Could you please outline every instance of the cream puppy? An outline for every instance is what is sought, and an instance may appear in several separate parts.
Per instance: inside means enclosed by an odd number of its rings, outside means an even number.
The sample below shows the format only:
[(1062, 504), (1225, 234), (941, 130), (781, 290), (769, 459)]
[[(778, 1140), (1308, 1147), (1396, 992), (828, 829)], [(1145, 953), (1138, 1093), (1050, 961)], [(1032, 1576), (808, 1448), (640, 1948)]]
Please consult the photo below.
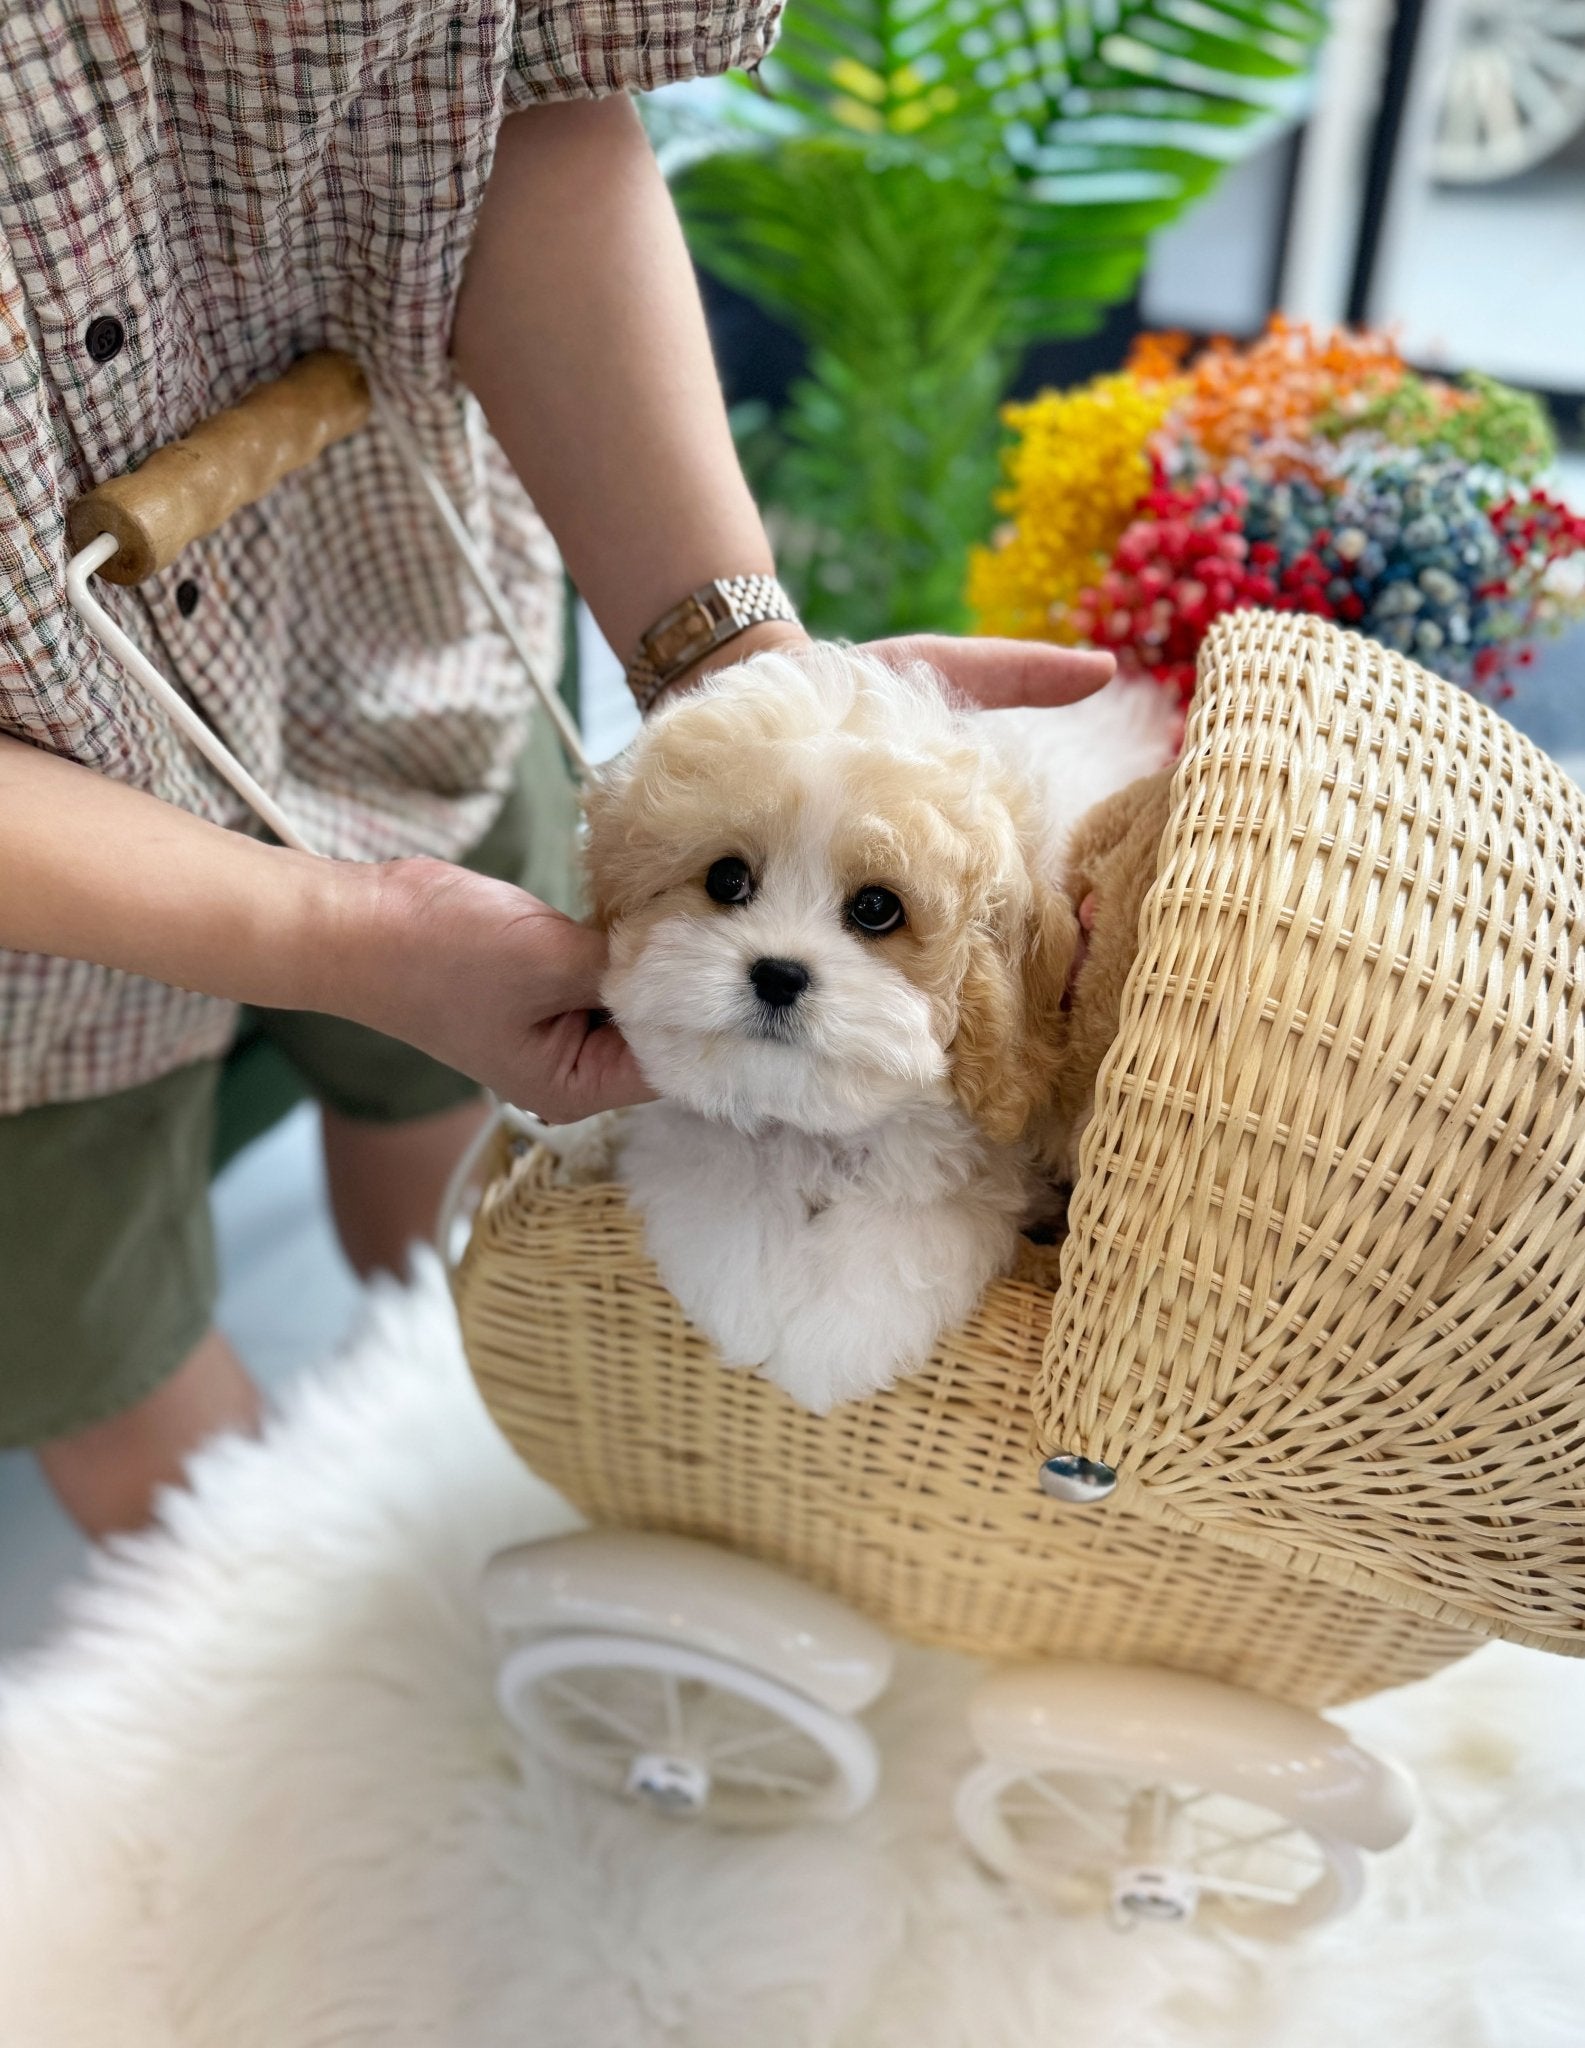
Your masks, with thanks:
[[(1061, 827), (1041, 787), (1014, 760), (1032, 744), (1029, 724), (955, 709), (930, 671), (902, 674), (849, 649), (759, 655), (660, 712), (591, 793), (588, 851), (596, 914), (612, 941), (604, 999), (662, 1100), (619, 1119), (617, 1160), (664, 1281), (729, 1364), (760, 1367), (800, 1403), (817, 1411), (876, 1390), (926, 1359), (943, 1329), (968, 1315), (987, 1282), (1010, 1266), (1020, 1229), (1049, 1203), (1037, 1142), (1061, 1076), (1063, 1008), (1079, 945), (1074, 907), (1059, 885)], [(1068, 817), (1109, 791), (1098, 783)]]

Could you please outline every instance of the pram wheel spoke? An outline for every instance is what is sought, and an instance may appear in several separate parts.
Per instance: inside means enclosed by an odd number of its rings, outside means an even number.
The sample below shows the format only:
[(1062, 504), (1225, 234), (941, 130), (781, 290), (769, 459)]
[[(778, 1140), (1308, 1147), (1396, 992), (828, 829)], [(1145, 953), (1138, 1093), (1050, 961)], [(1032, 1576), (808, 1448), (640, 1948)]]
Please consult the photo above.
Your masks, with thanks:
[(764, 1827), (849, 1817), (869, 1801), (879, 1774), (874, 1746), (864, 1726), (767, 1675), (679, 1642), (572, 1632), (532, 1638), (509, 1651), (499, 1673), (498, 1692), (503, 1711), (534, 1753), (590, 1784), (641, 1801), (671, 1817), (700, 1816), (729, 1827)]
[(970, 1711), (983, 1760), (959, 1785), (955, 1811), (961, 1831), (985, 1866), (1069, 1910), (1105, 1911), (1120, 1927), (1193, 1921), (1257, 1938), (1280, 1939), (1348, 1910), (1361, 1893), (1364, 1850), (1391, 1847), (1410, 1823), (1405, 1780), (1321, 1717), (1215, 1681), (1142, 1668), (1076, 1665), (1002, 1671), (983, 1683)]

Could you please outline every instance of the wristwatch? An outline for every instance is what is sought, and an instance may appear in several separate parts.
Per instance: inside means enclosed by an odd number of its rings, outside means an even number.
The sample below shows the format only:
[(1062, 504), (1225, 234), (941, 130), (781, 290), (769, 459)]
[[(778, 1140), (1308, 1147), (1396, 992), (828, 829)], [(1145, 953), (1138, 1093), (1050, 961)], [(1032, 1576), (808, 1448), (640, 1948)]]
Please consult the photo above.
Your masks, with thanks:
[(797, 612), (776, 577), (753, 573), (711, 581), (697, 589), (657, 620), (640, 639), (638, 651), (627, 670), (627, 681), (640, 710), (646, 714), (664, 689), (703, 657), (755, 625), (777, 620), (797, 624)]

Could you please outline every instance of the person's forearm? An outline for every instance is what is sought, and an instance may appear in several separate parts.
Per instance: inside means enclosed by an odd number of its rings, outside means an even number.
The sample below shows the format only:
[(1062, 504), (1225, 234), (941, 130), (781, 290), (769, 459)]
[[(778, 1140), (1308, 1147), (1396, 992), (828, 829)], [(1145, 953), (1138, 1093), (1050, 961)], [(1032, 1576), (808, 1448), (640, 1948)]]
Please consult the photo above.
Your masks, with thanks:
[[(669, 195), (630, 101), (620, 98), (530, 108), (505, 122), (465, 274), (453, 336), (453, 360), (557, 540), (573, 579), (620, 659), (631, 659), (641, 633), (690, 591), (715, 577), (774, 569), (771, 549), (735, 454), (689, 258)], [(786, 636), (764, 628), (753, 640)]]
[(329, 1007), (338, 949), (327, 941), (347, 920), (348, 898), (361, 888), (374, 902), (378, 874), (261, 844), (16, 740), (0, 737), (0, 947), (88, 960), (218, 996), (270, 1006)]
[(83, 959), (237, 1002), (329, 1012), (402, 1039), (508, 1098), (552, 1118), (569, 1119), (643, 1099), (647, 1091), (629, 1051), (614, 1031), (594, 1029), (591, 1016), (605, 962), (604, 939), (512, 886), (439, 861), (416, 859), (372, 865), (330, 860), (263, 845), (17, 741), (0, 735), (0, 948)]

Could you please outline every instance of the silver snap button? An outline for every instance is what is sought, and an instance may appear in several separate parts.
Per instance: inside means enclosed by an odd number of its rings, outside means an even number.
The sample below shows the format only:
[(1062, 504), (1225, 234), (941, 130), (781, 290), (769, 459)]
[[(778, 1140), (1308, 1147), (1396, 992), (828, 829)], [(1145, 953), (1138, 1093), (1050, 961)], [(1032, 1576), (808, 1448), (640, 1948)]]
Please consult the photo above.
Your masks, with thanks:
[(1068, 1504), (1095, 1504), (1110, 1495), (1116, 1488), (1118, 1476), (1114, 1468), (1102, 1462), (1071, 1454), (1058, 1454), (1046, 1460), (1040, 1470), (1039, 1483), (1042, 1491), (1050, 1497)]

